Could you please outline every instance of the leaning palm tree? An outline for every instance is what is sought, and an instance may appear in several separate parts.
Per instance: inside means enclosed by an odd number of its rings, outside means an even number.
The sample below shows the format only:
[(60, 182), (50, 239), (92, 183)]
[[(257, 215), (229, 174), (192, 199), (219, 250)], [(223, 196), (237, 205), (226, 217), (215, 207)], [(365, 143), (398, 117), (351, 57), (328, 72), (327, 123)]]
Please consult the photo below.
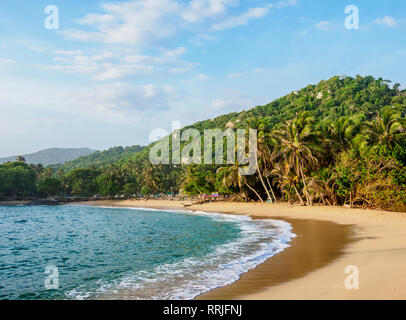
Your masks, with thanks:
[(238, 162), (237, 163), (231, 166), (222, 167), (217, 170), (217, 174), (223, 174), (223, 178), (222, 182), (224, 186), (224, 187), (229, 188), (232, 186), (236, 188), (238, 187), (241, 191), (244, 186), (248, 187), (251, 191), (255, 193), (259, 200), (263, 203), (264, 203), (263, 199), (261, 197), (255, 189), (247, 182), (247, 178), (244, 176), (240, 174), (240, 168)]
[(335, 205), (337, 202), (335, 190), (336, 176), (335, 170), (331, 168), (325, 168), (321, 170), (315, 175), (307, 178), (309, 191), (315, 198), (319, 198), (323, 204), (328, 203), (328, 205)]
[(402, 146), (406, 137), (405, 126), (404, 124), (405, 122), (403, 117), (402, 119), (400, 113), (390, 107), (387, 107), (382, 110), (378, 112), (376, 117), (374, 120), (364, 124), (364, 133), (366, 133), (368, 137), (368, 144), (372, 146), (383, 145), (387, 146), (390, 151), (397, 145)]
[(259, 179), (271, 203), (274, 202), (273, 201), (267, 186), (265, 183), (263, 175), (262, 168), (265, 167), (270, 156), (270, 151), (268, 146), (266, 142), (266, 126), (265, 122), (260, 119), (248, 119), (247, 122), (249, 129), (253, 129), (257, 130), (257, 148), (256, 163), (256, 167), (258, 174)]
[(309, 112), (305, 111), (297, 115), (294, 120), (287, 121), (281, 130), (276, 131), (275, 134), (280, 143), (279, 150), (279, 155), (283, 157), (289, 167), (293, 169), (298, 177), (301, 179), (305, 196), (308, 204), (312, 206), (312, 200), (307, 188), (305, 171), (319, 162), (313, 155), (313, 151), (318, 149), (316, 142), (317, 137), (313, 130), (313, 121), (314, 121)]
[(294, 173), (291, 169), (288, 163), (284, 162), (286, 163), (276, 164), (274, 169), (272, 170), (271, 175), (274, 176), (274, 180), (278, 185), (282, 193), (287, 193), (290, 201), (290, 192), (286, 188), (293, 188), (300, 202), (304, 206), (305, 204), (296, 186), (300, 177)]

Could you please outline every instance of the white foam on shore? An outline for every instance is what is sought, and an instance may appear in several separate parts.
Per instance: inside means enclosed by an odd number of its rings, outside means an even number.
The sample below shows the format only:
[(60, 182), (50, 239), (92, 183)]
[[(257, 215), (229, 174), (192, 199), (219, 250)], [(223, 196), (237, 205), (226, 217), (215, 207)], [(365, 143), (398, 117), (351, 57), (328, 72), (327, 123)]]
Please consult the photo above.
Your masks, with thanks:
[(253, 220), (248, 216), (213, 213), (185, 210), (165, 210), (146, 208), (128, 208), (106, 207), (116, 209), (129, 209), (147, 211), (170, 212), (208, 216), (213, 219), (220, 221), (228, 221), (236, 223), (241, 230), (241, 237), (234, 241), (219, 246), (211, 253), (202, 258), (187, 258), (177, 263), (166, 264), (158, 266), (152, 271), (143, 271), (133, 272), (113, 282), (105, 283), (101, 279), (99, 289), (95, 292), (88, 292), (80, 290), (72, 290), (66, 294), (69, 299), (84, 299), (96, 296), (113, 295), (127, 291), (127, 295), (120, 294), (120, 298), (137, 299), (169, 299), (185, 300), (192, 299), (201, 294), (216, 288), (230, 284), (238, 280), (242, 274), (256, 267), (271, 257), (281, 252), (288, 247), (292, 238), (296, 236), (292, 231), (292, 227), (289, 223), (279, 220)]

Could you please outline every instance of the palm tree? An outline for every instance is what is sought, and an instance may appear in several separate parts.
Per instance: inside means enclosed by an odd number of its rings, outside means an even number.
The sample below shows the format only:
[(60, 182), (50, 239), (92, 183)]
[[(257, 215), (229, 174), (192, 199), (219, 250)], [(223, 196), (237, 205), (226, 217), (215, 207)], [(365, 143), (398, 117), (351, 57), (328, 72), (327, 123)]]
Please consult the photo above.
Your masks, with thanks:
[(387, 146), (389, 150), (393, 149), (395, 145), (401, 146), (404, 141), (406, 137), (406, 134), (404, 126), (404, 117), (402, 120), (400, 113), (393, 109), (388, 107), (377, 113), (375, 120), (364, 124), (364, 131), (368, 136), (368, 144), (372, 146), (383, 145)]
[(242, 176), (240, 173), (240, 168), (238, 162), (232, 166), (222, 167), (217, 170), (217, 174), (223, 174), (223, 179), (222, 184), (227, 188), (232, 187), (238, 187), (241, 191), (244, 186), (247, 186), (250, 190), (254, 192), (261, 202), (264, 203), (263, 199), (261, 197), (255, 189), (248, 184), (246, 176)]
[(346, 150), (350, 144), (350, 141), (354, 138), (355, 126), (353, 120), (345, 116), (327, 124), (328, 128), (328, 140), (331, 141), (333, 151), (340, 152)]
[(274, 179), (278, 184), (279, 188), (281, 189), (282, 193), (285, 192), (287, 193), (289, 198), (289, 203), (290, 201), (290, 194), (289, 190), (285, 190), (287, 189), (287, 187), (293, 188), (298, 198), (303, 206), (305, 205), (305, 204), (296, 186), (296, 184), (299, 180), (299, 176), (293, 173), (289, 165), (286, 162), (281, 164), (276, 164), (275, 168), (273, 169), (271, 173), (274, 177)]
[(315, 175), (311, 177), (308, 177), (308, 187), (309, 191), (315, 198), (319, 198), (324, 205), (326, 201), (330, 205), (336, 205), (337, 201), (335, 193), (335, 178), (336, 178), (334, 170), (330, 167), (331, 168), (324, 168)]
[[(265, 169), (267, 164), (269, 163), (268, 159), (270, 159), (271, 153), (268, 145), (266, 140), (267, 134), (265, 133), (266, 127), (265, 122), (261, 119), (250, 119), (246, 121), (250, 129), (257, 129), (257, 148), (256, 163), (256, 167), (260, 181), (271, 203), (273, 202), (272, 198), (263, 177), (263, 173), (261, 167)], [(271, 185), (268, 186), (272, 189)], [(273, 189), (272, 192), (273, 194)]]
[(280, 144), (279, 151), (279, 155), (282, 156), (287, 165), (293, 170), (302, 182), (305, 196), (308, 204), (312, 205), (312, 200), (308, 191), (306, 181), (305, 170), (318, 163), (318, 161), (314, 156), (312, 150), (320, 149), (316, 144), (316, 136), (313, 130), (313, 124), (314, 120), (308, 111), (297, 114), (294, 120), (287, 121), (281, 130), (275, 132), (275, 136), (279, 139)]
[(147, 188), (150, 192), (155, 193), (158, 191), (158, 184), (159, 180), (155, 173), (154, 169), (150, 163), (146, 162), (143, 170), (141, 176), (143, 180), (143, 186)]

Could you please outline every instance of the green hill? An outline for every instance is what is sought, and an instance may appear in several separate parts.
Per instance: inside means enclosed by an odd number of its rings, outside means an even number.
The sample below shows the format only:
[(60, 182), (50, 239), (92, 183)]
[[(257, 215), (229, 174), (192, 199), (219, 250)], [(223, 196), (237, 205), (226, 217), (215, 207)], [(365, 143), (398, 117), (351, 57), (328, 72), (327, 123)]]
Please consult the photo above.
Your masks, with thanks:
[[(203, 133), (205, 129), (211, 129), (218, 128), (223, 130), (230, 124), (235, 128), (241, 128), (246, 126), (246, 119), (262, 119), (266, 121), (270, 130), (278, 127), (286, 121), (294, 118), (298, 112), (307, 111), (318, 121), (325, 122), (334, 121), (344, 116), (355, 116), (361, 120), (370, 121), (378, 111), (387, 106), (393, 107), (404, 116), (406, 112), (406, 90), (399, 91), (400, 84), (390, 85), (390, 81), (381, 78), (377, 79), (371, 76), (361, 77), (336, 76), (330, 79), (322, 81), (315, 85), (309, 85), (301, 90), (295, 91), (264, 106), (257, 106), (251, 109), (227, 114), (211, 119), (198, 122), (182, 129), (194, 128)], [(145, 160), (148, 156), (151, 145), (143, 151), (126, 160)]]
[(364, 77), (358, 76), (356, 78), (336, 76), (328, 80), (319, 82), (317, 85), (310, 85), (298, 91), (293, 92), (264, 106), (258, 106), (252, 109), (236, 113), (231, 113), (209, 120), (199, 122), (187, 127), (192, 127), (201, 131), (207, 128), (225, 128), (227, 123), (231, 122), (236, 127), (241, 127), (245, 120), (251, 118), (262, 118), (266, 117), (272, 127), (294, 118), (297, 113), (303, 111), (309, 111), (316, 119), (325, 121), (338, 119), (343, 116), (349, 116), (358, 115), (370, 120), (383, 106), (394, 106), (404, 114), (405, 110), (405, 102), (406, 90), (399, 92), (399, 84), (395, 84), (392, 89), (389, 85), (390, 81), (381, 79), (375, 79), (371, 76)]
[(107, 150), (103, 151), (97, 151), (88, 155), (80, 157), (68, 162), (58, 165), (54, 165), (50, 166), (53, 170), (57, 170), (61, 169), (65, 171), (70, 171), (74, 169), (80, 168), (101, 167), (106, 166), (113, 163), (117, 163), (125, 159), (129, 158), (138, 153), (145, 148), (141, 146), (137, 145), (135, 146), (123, 147), (119, 146), (117, 147), (113, 147)]

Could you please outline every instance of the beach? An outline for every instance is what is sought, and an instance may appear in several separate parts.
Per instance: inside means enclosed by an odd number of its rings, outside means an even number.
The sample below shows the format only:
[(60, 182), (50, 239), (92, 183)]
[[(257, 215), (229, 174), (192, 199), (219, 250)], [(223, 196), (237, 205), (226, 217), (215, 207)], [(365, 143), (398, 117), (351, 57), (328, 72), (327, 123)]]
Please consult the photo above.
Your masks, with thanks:
[[(225, 202), (218, 201), (184, 208), (183, 202), (166, 200), (110, 200), (85, 202), (80, 204), (100, 206), (135, 207), (174, 210), (181, 209), (242, 215), (247, 215), (255, 219), (280, 219), (292, 224), (293, 232), (298, 236), (292, 240), (291, 246), (268, 260), (264, 263), (242, 275), (239, 280), (230, 285), (212, 290), (196, 298), (217, 300), (228, 299), (260, 300), (283, 299), (406, 299), (406, 214), (374, 210), (354, 209), (338, 207), (314, 206), (310, 207), (292, 206), (284, 203), (272, 204)], [(347, 266), (355, 266), (359, 272), (359, 289), (349, 289), (344, 286), (346, 278), (351, 275), (345, 273)]]

